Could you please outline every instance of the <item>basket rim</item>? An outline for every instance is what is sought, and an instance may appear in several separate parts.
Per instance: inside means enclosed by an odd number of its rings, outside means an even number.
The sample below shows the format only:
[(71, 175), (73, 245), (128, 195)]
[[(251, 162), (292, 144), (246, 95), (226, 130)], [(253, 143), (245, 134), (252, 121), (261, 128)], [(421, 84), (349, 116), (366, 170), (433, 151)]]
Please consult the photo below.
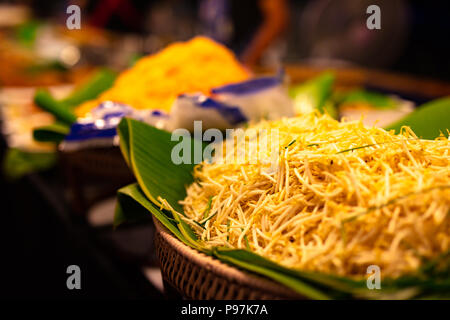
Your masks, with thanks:
[(173, 236), (167, 228), (163, 226), (159, 220), (153, 216), (152, 216), (157, 232), (163, 240), (179, 254), (188, 260), (209, 272), (226, 279), (231, 282), (244, 286), (252, 288), (269, 293), (274, 296), (279, 296), (280, 298), (293, 299), (304, 299), (305, 297), (285, 286), (262, 276), (238, 269), (215, 258), (207, 255), (188, 246)]

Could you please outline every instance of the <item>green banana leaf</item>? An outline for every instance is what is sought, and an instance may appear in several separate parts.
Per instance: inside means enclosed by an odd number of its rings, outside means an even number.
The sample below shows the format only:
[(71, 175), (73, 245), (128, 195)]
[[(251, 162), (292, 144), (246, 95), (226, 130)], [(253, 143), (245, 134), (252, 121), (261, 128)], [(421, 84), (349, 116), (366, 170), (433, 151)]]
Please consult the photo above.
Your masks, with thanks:
[(15, 30), (15, 36), (18, 42), (22, 44), (24, 46), (28, 48), (30, 48), (34, 45), (37, 35), (38, 31), (42, 26), (43, 28), (43, 23), (39, 21), (35, 20), (29, 20), (19, 25)]
[(121, 188), (118, 192), (118, 200), (114, 220), (114, 228), (126, 222), (131, 222), (138, 221), (144, 218), (148, 218), (148, 213), (150, 212), (156, 216), (160, 222), (178, 238), (185, 243), (188, 243), (173, 221), (175, 219), (170, 219), (164, 214), (152, 203), (144, 195), (138, 184), (137, 183)]
[(393, 98), (388, 95), (363, 89), (358, 89), (347, 92), (337, 92), (333, 95), (333, 99), (337, 104), (350, 103), (366, 103), (376, 108), (381, 109), (389, 109), (393, 108), (397, 106), (397, 101)]
[(120, 142), (119, 146), (123, 157), (130, 169), (132, 169), (132, 168), (129, 157), (130, 155), (129, 139), (130, 140), (128, 128), (129, 122), (126, 120), (122, 120), (118, 125), (117, 131), (120, 138)]
[(77, 88), (66, 98), (60, 101), (63, 104), (71, 107), (75, 107), (86, 101), (97, 98), (100, 94), (108, 89), (113, 85), (116, 78), (116, 73), (108, 69), (101, 69), (89, 78), (86, 82), (82, 84)]
[[(286, 286), (306, 297), (316, 299), (345, 298), (365, 298), (370, 299), (389, 298), (394, 299), (440, 297), (450, 297), (450, 282), (449, 278), (450, 254), (441, 258), (445, 263), (443, 268), (441, 262), (432, 261), (416, 273), (396, 279), (383, 279), (381, 290), (368, 290), (364, 280), (358, 280), (327, 274), (290, 269), (277, 264), (248, 250), (224, 248), (218, 248), (208, 249), (197, 237), (189, 225), (176, 214), (161, 209), (158, 199), (159, 196), (166, 199), (170, 205), (182, 214), (184, 214), (178, 202), (185, 197), (185, 187), (193, 182), (192, 173), (193, 165), (189, 164), (176, 165), (170, 158), (171, 153), (176, 142), (172, 141), (170, 133), (155, 128), (135, 120), (123, 119), (118, 128), (121, 139), (121, 149), (137, 179), (138, 183), (121, 189), (118, 194), (118, 203), (115, 218), (116, 227), (128, 220), (134, 220), (146, 214), (145, 210), (153, 215), (181, 241), (191, 247), (201, 251), (233, 266), (265, 276)], [(191, 146), (196, 146), (193, 138), (190, 142)]]
[(36, 64), (31, 65), (24, 68), (23, 71), (32, 75), (37, 76), (41, 73), (49, 71), (53, 71), (62, 72), (68, 71), (68, 69), (65, 65), (58, 61), (51, 61), (47, 62)]
[[(172, 165), (168, 171), (167, 163), (172, 164), (171, 153), (165, 151), (170, 150), (179, 142), (171, 141), (171, 134), (165, 131), (157, 129), (141, 122), (132, 119), (124, 118), (119, 126), (119, 133), (122, 152), (128, 149), (129, 153), (123, 156), (127, 160), (143, 192), (148, 199), (158, 206), (162, 205), (158, 200), (159, 196), (167, 200), (174, 210), (178, 212), (182, 212), (182, 208), (178, 201), (186, 196), (185, 187), (193, 182), (192, 172), (194, 165), (190, 164)], [(186, 239), (193, 246), (197, 246), (197, 239), (196, 235), (185, 221), (180, 218), (177, 213), (172, 217), (177, 221), (180, 231)], [(163, 184), (159, 183), (160, 179), (164, 179), (166, 183)], [(194, 141), (190, 146), (194, 147), (195, 143)], [(127, 129), (123, 130), (126, 125)], [(202, 146), (200, 142), (201, 151)], [(191, 163), (193, 163), (191, 156)]]
[(38, 89), (35, 94), (34, 99), (34, 103), (41, 108), (46, 111), (52, 114), (59, 121), (67, 125), (70, 125), (76, 121), (76, 117), (72, 110), (69, 107), (53, 98), (49, 91), (45, 89)]
[(446, 97), (431, 101), (420, 106), (413, 112), (401, 119), (385, 128), (387, 130), (395, 130), (396, 133), (400, 132), (402, 126), (410, 126), (417, 136), (424, 139), (434, 139), (442, 134), (448, 137), (450, 128), (450, 97)]
[(55, 165), (57, 155), (53, 152), (28, 152), (15, 148), (11, 148), (7, 150), (4, 160), (3, 158), (3, 170), (5, 177), (11, 180), (16, 180), (32, 172), (41, 171), (49, 169)]
[[(171, 133), (158, 129), (136, 120), (126, 118), (121, 121), (119, 132), (120, 139), (123, 143), (128, 144), (129, 154), (124, 157), (129, 159), (131, 168), (145, 195), (154, 203), (158, 205), (160, 204), (156, 197), (160, 196), (168, 201), (176, 211), (182, 211), (182, 207), (178, 204), (178, 200), (186, 196), (185, 186), (191, 184), (193, 180), (191, 173), (194, 167), (193, 164), (171, 165), (171, 170), (167, 170), (169, 163), (172, 164), (171, 153), (165, 151), (170, 150), (179, 142), (175, 141), (171, 141)], [(129, 139), (126, 143), (126, 136), (122, 132), (125, 122), (128, 126), (127, 133)], [(165, 180), (164, 184), (158, 183), (161, 178)], [(164, 176), (160, 175), (164, 172)], [(182, 184), (178, 183), (182, 180)]]
[(57, 122), (53, 123), (54, 124), (38, 127), (33, 130), (33, 136), (34, 140), (42, 142), (53, 142), (57, 143), (61, 142), (70, 131), (70, 127), (64, 123)]
[(77, 118), (73, 110), (77, 106), (86, 101), (96, 98), (104, 91), (110, 88), (115, 81), (116, 75), (113, 71), (106, 69), (102, 69), (97, 72), (88, 80), (77, 88), (66, 98), (61, 100), (56, 100), (46, 89), (38, 89), (35, 94), (34, 101), (39, 107), (55, 116), (57, 120), (54, 124), (37, 128), (33, 131), (33, 136), (35, 140), (43, 142), (53, 142), (60, 143), (69, 132), (71, 125), (75, 122)]
[(307, 113), (317, 109), (322, 113), (326, 111), (331, 117), (336, 118), (338, 114), (334, 104), (328, 99), (330, 98), (335, 77), (331, 72), (326, 72), (301, 84), (294, 86), (289, 89), (289, 96), (294, 99), (294, 106), (297, 113)]

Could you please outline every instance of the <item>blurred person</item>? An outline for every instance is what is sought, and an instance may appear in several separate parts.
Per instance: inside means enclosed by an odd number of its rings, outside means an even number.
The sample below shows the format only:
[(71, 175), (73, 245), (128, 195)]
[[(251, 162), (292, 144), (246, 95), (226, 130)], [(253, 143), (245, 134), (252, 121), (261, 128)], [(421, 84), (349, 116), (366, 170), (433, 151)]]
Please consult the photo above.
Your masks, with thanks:
[(233, 0), (203, 0), (200, 4), (200, 17), (203, 23), (204, 32), (216, 40), (224, 43), (233, 49), (240, 57), (243, 63), (251, 67), (256, 65), (267, 51), (269, 47), (276, 42), (287, 28), (289, 19), (289, 1), (285, 0), (247, 0), (243, 1)]

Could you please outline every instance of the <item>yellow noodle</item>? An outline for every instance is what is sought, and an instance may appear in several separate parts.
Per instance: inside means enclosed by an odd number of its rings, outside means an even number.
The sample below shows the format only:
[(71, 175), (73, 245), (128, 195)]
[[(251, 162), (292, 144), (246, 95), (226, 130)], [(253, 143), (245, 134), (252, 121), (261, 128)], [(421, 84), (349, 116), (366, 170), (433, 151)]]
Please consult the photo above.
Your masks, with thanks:
[[(270, 148), (266, 155), (267, 159), (260, 159), (256, 162), (246, 161), (241, 164), (224, 161), (203, 164), (195, 170), (195, 177), (203, 187), (193, 184), (187, 188), (187, 197), (182, 203), (187, 217), (186, 221), (191, 224), (207, 246), (221, 245), (236, 248), (246, 248), (245, 234), (251, 250), (288, 267), (326, 272), (356, 277), (365, 275), (368, 266), (374, 264), (380, 266), (382, 275), (395, 277), (418, 268), (423, 258), (432, 258), (450, 249), (450, 140), (442, 137), (432, 141), (418, 139), (409, 128), (397, 135), (379, 128), (363, 126), (361, 122), (338, 122), (327, 116), (312, 113), (298, 117), (264, 122), (248, 127), (254, 129), (279, 129), (279, 158), (274, 169), (270, 171), (266, 160), (270, 158)], [(192, 223), (204, 209), (210, 197), (215, 195), (211, 206), (217, 213), (206, 225), (208, 232), (203, 232)], [(246, 154), (246, 160), (253, 156)]]

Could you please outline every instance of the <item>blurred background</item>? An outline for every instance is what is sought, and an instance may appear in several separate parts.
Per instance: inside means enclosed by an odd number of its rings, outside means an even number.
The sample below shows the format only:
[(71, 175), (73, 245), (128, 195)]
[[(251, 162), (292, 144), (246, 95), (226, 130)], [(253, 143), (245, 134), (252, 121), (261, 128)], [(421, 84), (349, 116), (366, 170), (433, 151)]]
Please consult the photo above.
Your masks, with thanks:
[[(164, 0), (30, 1), (0, 1), (0, 100), (2, 131), (0, 154), (2, 161), (2, 244), (4, 248), (2, 262), (2, 295), (11, 298), (142, 298), (163, 299), (162, 284), (153, 250), (153, 230), (151, 221), (113, 230), (111, 213), (114, 208), (113, 192), (130, 179), (126, 173), (116, 181), (103, 177), (81, 177), (76, 166), (66, 166), (63, 158), (56, 162), (54, 146), (34, 143), (30, 134), (30, 128), (52, 122), (52, 117), (33, 106), (34, 90), (39, 87), (48, 88), (54, 95), (63, 97), (75, 86), (103, 67), (119, 72), (131, 66), (139, 57), (156, 52), (174, 41), (187, 40), (196, 35), (206, 35), (228, 46), (249, 69), (257, 71), (285, 69), (300, 81), (326, 68), (341, 70), (341, 78), (368, 78), (366, 86), (387, 92), (392, 92), (416, 103), (450, 94), (450, 3), (446, 1), (367, 0)], [(66, 290), (66, 267), (72, 264), (79, 265), (82, 271), (82, 290)], [(381, 29), (369, 30), (366, 25), (368, 5), (377, 4), (381, 10)], [(66, 11), (71, 4), (80, 7), (81, 29), (69, 29), (66, 23), (71, 14)], [(35, 157), (33, 169), (27, 161), (31, 152)]]

